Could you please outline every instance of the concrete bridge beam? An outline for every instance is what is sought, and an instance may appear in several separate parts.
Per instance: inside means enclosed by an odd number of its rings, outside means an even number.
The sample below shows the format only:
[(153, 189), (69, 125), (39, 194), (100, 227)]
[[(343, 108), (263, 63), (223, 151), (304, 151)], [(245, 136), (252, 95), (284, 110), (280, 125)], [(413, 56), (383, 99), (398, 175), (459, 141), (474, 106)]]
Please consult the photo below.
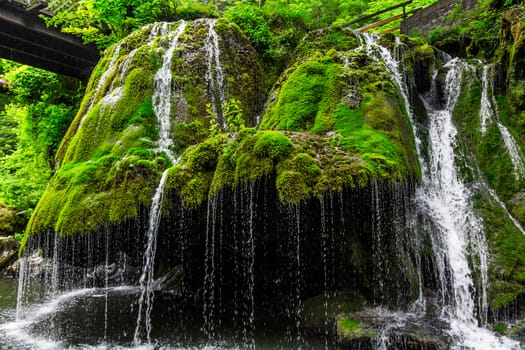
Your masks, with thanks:
[(94, 47), (84, 45), (80, 39), (63, 33), (55, 29), (46, 27), (44, 21), (39, 18), (34, 8), (24, 10), (15, 7), (4, 1), (0, 1), (0, 57), (83, 80), (87, 79), (99, 59), (99, 51)]

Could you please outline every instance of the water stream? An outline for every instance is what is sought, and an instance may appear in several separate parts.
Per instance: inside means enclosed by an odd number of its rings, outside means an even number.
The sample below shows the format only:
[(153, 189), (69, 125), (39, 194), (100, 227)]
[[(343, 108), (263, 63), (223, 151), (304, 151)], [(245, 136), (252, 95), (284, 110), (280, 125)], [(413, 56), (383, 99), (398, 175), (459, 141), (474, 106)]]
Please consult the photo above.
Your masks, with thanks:
[[(148, 227), (146, 248), (144, 254), (144, 263), (140, 280), (140, 293), (137, 323), (133, 341), (134, 345), (141, 345), (144, 329), (147, 343), (151, 344), (151, 314), (153, 306), (155, 285), (154, 276), (155, 259), (157, 244), (157, 237), (161, 215), (162, 202), (164, 194), (164, 188), (169, 169), (166, 169), (163, 173), (152, 200)], [(159, 137), (158, 144), (159, 148), (175, 165), (178, 161), (169, 148), (174, 143), (170, 137), (171, 127), (170, 119), (171, 115), (171, 83), (172, 79), (171, 66), (174, 52), (178, 45), (178, 41), (186, 26), (186, 21), (181, 21), (178, 25), (177, 30), (171, 32), (167, 36), (169, 23), (163, 23), (159, 34), (166, 36), (169, 46), (163, 57), (163, 64), (154, 76), (153, 109), (159, 122)]]
[[(399, 88), (402, 95), (413, 126), (422, 172), (422, 184), (415, 195), (419, 210), (431, 219), (434, 225), (432, 235), (433, 247), (441, 282), (441, 291), (443, 303), (442, 316), (450, 325), (450, 333), (454, 340), (453, 349), (519, 349), (519, 343), (497, 336), (491, 332), (478, 326), (477, 318), (486, 319), (486, 315), (481, 315), (487, 310), (487, 249), (482, 224), (473, 209), (472, 192), (462, 181), (456, 169), (455, 161), (456, 129), (452, 120), (452, 112), (459, 96), (464, 72), (468, 70), (468, 65), (459, 59), (453, 59), (445, 64), (446, 74), (443, 90), (445, 97), (445, 103), (441, 102), (438, 94), (436, 80), (439, 74), (435, 73), (431, 91), (422, 97), (428, 116), (429, 160), (422, 156), (425, 152), (423, 142), (419, 139), (420, 131), (414, 117), (408, 94), (408, 89), (402, 75), (400, 64), (387, 49), (378, 45), (372, 35), (364, 34), (364, 42), (368, 53), (382, 60)], [(469, 264), (470, 255), (478, 257), (480, 262), (480, 286), (475, 286)], [(477, 310), (473, 292), (479, 287), (481, 310)], [(399, 38), (396, 47), (400, 46)]]
[(205, 77), (209, 92), (210, 98), (210, 103), (213, 111), (216, 115), (218, 124), (222, 127), (223, 130), (227, 130), (226, 120), (224, 120), (222, 105), (225, 101), (225, 78), (220, 57), (219, 39), (217, 33), (214, 28), (217, 20), (209, 19), (203, 19), (204, 23), (208, 26), (208, 30), (205, 42), (207, 68)]
[(492, 77), (493, 65), (483, 65), (481, 86), (482, 84), (482, 91), (480, 105), (481, 132), (483, 135), (486, 133), (488, 124), (494, 122), (497, 126), (513, 165), (515, 178), (518, 181), (525, 176), (525, 166), (523, 162), (523, 156), (520, 149), (509, 130), (502, 124), (499, 118), (497, 102), (494, 93), (494, 83)]

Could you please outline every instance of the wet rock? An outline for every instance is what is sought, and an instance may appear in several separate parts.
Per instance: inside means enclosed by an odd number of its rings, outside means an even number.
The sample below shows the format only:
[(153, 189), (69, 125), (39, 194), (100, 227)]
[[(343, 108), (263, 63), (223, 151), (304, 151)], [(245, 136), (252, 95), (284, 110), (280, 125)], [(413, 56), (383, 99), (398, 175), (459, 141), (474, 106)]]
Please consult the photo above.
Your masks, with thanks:
[(126, 266), (120, 263), (113, 262), (107, 265), (100, 265), (95, 268), (92, 272), (87, 274), (86, 279), (93, 281), (93, 285), (96, 287), (103, 288), (107, 285), (111, 286), (120, 285), (129, 285), (134, 284), (138, 282), (138, 272), (136, 268), (131, 266)]
[(183, 294), (183, 282), (185, 277), (185, 273), (182, 265), (177, 265), (157, 280), (158, 284), (157, 283), (157, 288), (160, 292), (169, 294), (179, 296)]
[(14, 237), (10, 236), (6, 237), (0, 237), (0, 275), (5, 275), (12, 276), (14, 271), (7, 271), (10, 266), (15, 263), (18, 257), (18, 251), (20, 246), (18, 242)]
[(449, 348), (449, 339), (446, 333), (448, 325), (435, 319), (427, 319), (424, 315), (408, 314), (397, 312), (392, 312), (382, 309), (370, 309), (337, 316), (337, 329), (338, 341), (343, 349), (375, 349), (382, 346), (388, 349), (413, 350), (444, 350)]

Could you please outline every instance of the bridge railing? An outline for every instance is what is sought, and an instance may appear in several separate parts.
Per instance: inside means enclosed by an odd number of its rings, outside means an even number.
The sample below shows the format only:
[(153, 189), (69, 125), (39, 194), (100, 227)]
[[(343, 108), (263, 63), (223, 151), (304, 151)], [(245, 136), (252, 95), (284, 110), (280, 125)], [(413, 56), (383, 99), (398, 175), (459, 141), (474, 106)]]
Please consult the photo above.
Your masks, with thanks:
[(37, 0), (8, 0), (10, 4), (20, 8), (24, 9), (28, 12), (39, 13), (49, 16), (54, 16), (57, 12), (62, 11), (70, 11), (74, 9), (78, 4), (78, 0), (51, 0), (47, 1)]
[[(402, 13), (388, 18), (377, 21), (367, 25), (362, 26), (356, 29), (357, 31), (362, 32), (381, 27), (392, 22), (396, 21), (400, 19), (405, 19), (409, 16), (413, 14), (416, 10), (406, 11), (406, 6), (412, 3), (412, 0), (408, 0), (398, 4), (367, 15), (365, 15), (349, 22), (343, 24), (343, 27), (349, 27), (355, 24), (362, 23), (366, 21), (372, 20), (382, 14), (388, 13), (400, 8), (402, 8)], [(383, 31), (379, 34), (386, 32), (396, 30), (400, 28), (400, 26), (396, 26)]]

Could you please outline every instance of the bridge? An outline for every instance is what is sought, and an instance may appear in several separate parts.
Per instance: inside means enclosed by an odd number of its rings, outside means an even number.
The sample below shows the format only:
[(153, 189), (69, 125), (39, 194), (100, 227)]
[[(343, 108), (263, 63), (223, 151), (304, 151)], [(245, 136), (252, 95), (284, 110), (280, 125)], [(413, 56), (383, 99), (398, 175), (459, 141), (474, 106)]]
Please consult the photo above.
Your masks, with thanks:
[(40, 15), (52, 16), (57, 11), (70, 9), (77, 4), (71, 0), (54, 1), (48, 4), (43, 1), (25, 0), (27, 1), (0, 0), (0, 57), (79, 79), (84, 80), (88, 79), (92, 70), (99, 60), (99, 51), (94, 47), (85, 45), (80, 39), (70, 35), (62, 33), (57, 29), (47, 27)]

